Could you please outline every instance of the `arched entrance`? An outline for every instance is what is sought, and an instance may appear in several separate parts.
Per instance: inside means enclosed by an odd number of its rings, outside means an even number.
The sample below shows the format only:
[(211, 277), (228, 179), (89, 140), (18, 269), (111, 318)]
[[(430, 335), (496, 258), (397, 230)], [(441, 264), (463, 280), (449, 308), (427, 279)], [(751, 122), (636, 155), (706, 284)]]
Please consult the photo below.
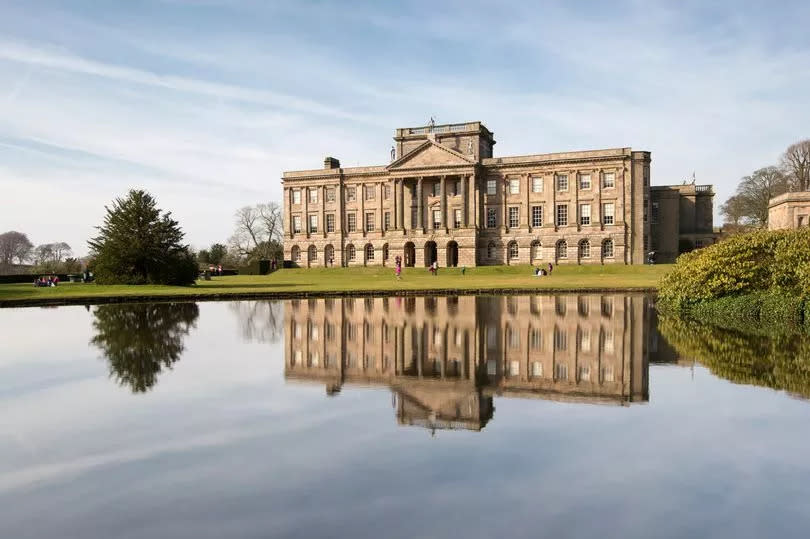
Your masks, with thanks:
[(457, 242), (451, 241), (447, 244), (446, 251), (446, 255), (447, 261), (446, 263), (447, 267), (456, 267), (458, 264), (458, 247)]
[(407, 242), (404, 247), (404, 265), (407, 267), (413, 267), (415, 264), (415, 245), (411, 242)]
[(334, 249), (333, 245), (329, 244), (324, 248), (324, 266), (329, 267), (334, 266)]
[(438, 262), (437, 257), (437, 244), (433, 241), (429, 241), (425, 243), (424, 250), (424, 255), (425, 267), (431, 266), (434, 262)]

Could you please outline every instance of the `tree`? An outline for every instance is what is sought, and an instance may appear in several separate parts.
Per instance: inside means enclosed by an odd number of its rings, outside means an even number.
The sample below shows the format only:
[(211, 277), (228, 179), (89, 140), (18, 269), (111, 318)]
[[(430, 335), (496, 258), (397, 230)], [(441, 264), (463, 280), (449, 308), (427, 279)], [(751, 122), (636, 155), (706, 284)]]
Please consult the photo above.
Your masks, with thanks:
[(219, 265), (224, 259), (227, 254), (227, 248), (224, 244), (216, 243), (212, 244), (209, 250), (209, 260), (211, 264)]
[(787, 177), (793, 189), (803, 191), (810, 190), (810, 138), (790, 145), (781, 157), (781, 166), (784, 173)]
[(735, 194), (726, 201), (721, 208), (721, 212), (731, 223), (763, 227), (767, 224), (768, 212), (768, 206), (770, 199), (788, 191), (789, 185), (789, 179), (776, 167), (771, 166), (757, 170), (750, 175), (743, 178), (738, 186)]
[(101, 284), (161, 284), (184, 285), (193, 284), (199, 271), (195, 257), (183, 242), (184, 234), (177, 221), (173, 220), (170, 212), (163, 212), (157, 207), (155, 199), (148, 193), (142, 190), (130, 190), (126, 197), (116, 199), (111, 207), (107, 207), (103, 225), (98, 227), (99, 235), (88, 242), (94, 259), (93, 270), (97, 282)]
[(133, 393), (146, 392), (156, 384), (158, 375), (166, 368), (170, 369), (180, 358), (184, 350), (184, 340), (196, 323), (200, 308), (194, 303), (144, 303), (142, 304), (106, 305), (98, 306), (93, 313), (94, 318), (93, 325), (96, 333), (90, 342), (98, 348), (109, 362), (110, 374), (121, 386), (129, 386)]
[(209, 264), (210, 260), (209, 250), (203, 249), (198, 252), (197, 257), (197, 261), (202, 264)]
[(0, 235), (0, 266), (11, 266), (16, 258), (18, 264), (22, 264), (29, 258), (33, 245), (28, 238), (26, 234), (16, 231), (8, 231)]
[(282, 250), (280, 241), (283, 233), (283, 220), (281, 207), (275, 201), (265, 204), (259, 204), (255, 206), (246, 206), (238, 210), (235, 215), (235, 230), (229, 241), (233, 249), (240, 257), (248, 259), (270, 259), (278, 256)]

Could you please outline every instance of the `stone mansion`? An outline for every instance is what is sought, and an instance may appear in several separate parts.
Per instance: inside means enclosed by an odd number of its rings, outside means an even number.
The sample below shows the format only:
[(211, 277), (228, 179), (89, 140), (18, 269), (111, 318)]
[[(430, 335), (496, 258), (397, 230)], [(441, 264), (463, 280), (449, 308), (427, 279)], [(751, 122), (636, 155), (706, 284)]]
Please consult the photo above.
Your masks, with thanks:
[(285, 172), (283, 176), (284, 198), (284, 258), (299, 266), (393, 265), (396, 256), (401, 256), (405, 266), (427, 266), (436, 260), (441, 267), (541, 263), (607, 264), (643, 264), (649, 243), (650, 153), (623, 148), (504, 157), (493, 157), (494, 135), (481, 122), (396, 129), (389, 165), (342, 168), (338, 160), (327, 156), (322, 169)]

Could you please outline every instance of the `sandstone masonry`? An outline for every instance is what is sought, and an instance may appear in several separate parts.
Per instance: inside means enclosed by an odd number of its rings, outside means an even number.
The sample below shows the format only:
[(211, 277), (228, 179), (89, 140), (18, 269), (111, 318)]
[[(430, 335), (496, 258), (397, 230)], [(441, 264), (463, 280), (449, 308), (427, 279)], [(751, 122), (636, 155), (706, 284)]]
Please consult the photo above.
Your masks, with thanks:
[(391, 163), (387, 165), (343, 168), (336, 158), (326, 157), (323, 169), (285, 172), (283, 176), (284, 196), (284, 257), (300, 266), (393, 265), (396, 256), (402, 257), (405, 266), (429, 266), (435, 259), (442, 267), (555, 262), (559, 264), (643, 264), (651, 227), (646, 219), (650, 202), (650, 153), (624, 148), (504, 157), (493, 157), (494, 135), (481, 122), (396, 129)]

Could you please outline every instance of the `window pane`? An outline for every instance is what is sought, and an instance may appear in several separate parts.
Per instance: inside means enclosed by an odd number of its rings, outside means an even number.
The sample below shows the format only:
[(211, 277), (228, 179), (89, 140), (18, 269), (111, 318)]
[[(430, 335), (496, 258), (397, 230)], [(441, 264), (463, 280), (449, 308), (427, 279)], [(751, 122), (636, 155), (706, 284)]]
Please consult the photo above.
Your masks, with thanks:
[(542, 182), (542, 177), (532, 177), (532, 190), (534, 193), (538, 193), (542, 192), (543, 183)]
[(495, 195), (496, 193), (496, 181), (494, 180), (487, 180), (487, 194), (490, 195)]
[(591, 176), (588, 174), (583, 174), (585, 175), (580, 175), (580, 189), (590, 189), (591, 187)]
[(519, 207), (509, 207), (509, 226), (514, 228), (519, 226)]
[(510, 194), (519, 194), (519, 179), (514, 179), (514, 178), (509, 180)]
[(560, 191), (567, 191), (568, 189), (568, 176), (566, 175), (558, 175), (557, 178), (557, 190)]
[(581, 204), (580, 207), (580, 224), (585, 225), (590, 225), (590, 211), (591, 207), (590, 204)]
[(538, 227), (542, 226), (542, 206), (532, 206), (532, 227)]
[(568, 205), (557, 205), (557, 226), (566, 226), (568, 223)]

